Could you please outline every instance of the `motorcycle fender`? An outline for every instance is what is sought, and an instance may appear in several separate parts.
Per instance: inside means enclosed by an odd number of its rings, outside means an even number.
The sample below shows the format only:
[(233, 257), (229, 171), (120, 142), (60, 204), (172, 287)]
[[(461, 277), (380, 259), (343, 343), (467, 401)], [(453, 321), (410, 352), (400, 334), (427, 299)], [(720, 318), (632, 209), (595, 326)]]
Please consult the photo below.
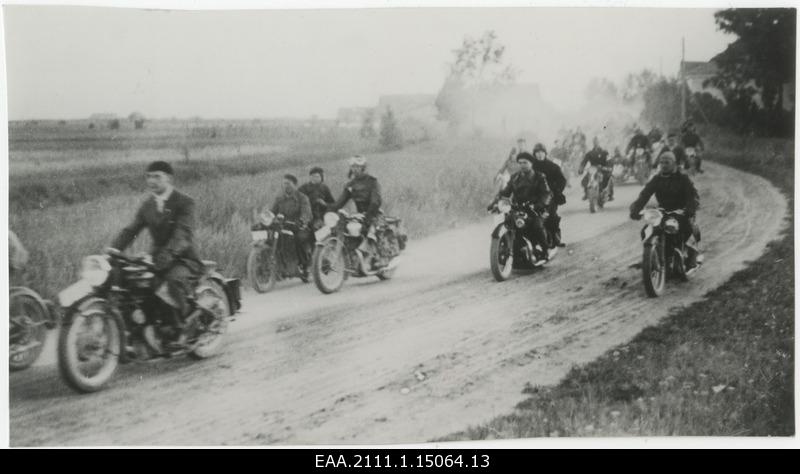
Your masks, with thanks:
[(208, 278), (218, 284), (222, 287), (228, 299), (230, 311), (230, 315), (232, 316), (238, 312), (241, 308), (240, 279), (234, 278), (224, 278), (219, 272), (215, 271), (207, 275)]
[(505, 223), (499, 223), (494, 229), (491, 235), (492, 238), (498, 238), (504, 235), (508, 232), (508, 230), (504, 224)]
[[(121, 314), (115, 309), (109, 306), (107, 299), (92, 295), (90, 295), (73, 304), (68, 310), (64, 312), (63, 323), (68, 324), (72, 323), (73, 318), (77, 315), (85, 313), (93, 304), (98, 303), (106, 308), (106, 314), (114, 318), (120, 330), (120, 347), (124, 348), (127, 347), (127, 327)], [(127, 362), (131, 359), (127, 355), (125, 350), (122, 350), (119, 356), (121, 364)]]
[(13, 295), (24, 295), (34, 299), (46, 316), (47, 320), (44, 326), (48, 329), (52, 329), (56, 327), (58, 323), (58, 314), (52, 311), (44, 299), (37, 293), (29, 288), (19, 287), (12, 290), (9, 300), (15, 296)]
[(653, 226), (648, 224), (648, 225), (644, 226), (640, 234), (641, 238), (641, 239), (644, 243), (648, 243), (652, 238), (654, 234), (654, 231)]

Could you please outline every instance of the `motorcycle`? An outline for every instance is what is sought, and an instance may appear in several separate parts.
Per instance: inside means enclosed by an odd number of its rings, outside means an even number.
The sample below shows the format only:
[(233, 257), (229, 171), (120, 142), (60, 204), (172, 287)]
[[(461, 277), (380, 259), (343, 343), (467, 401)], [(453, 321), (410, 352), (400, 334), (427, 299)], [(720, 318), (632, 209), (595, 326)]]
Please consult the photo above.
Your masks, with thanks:
[(315, 232), (316, 243), (312, 259), (312, 273), (315, 284), (322, 293), (329, 294), (338, 291), (349, 276), (359, 277), (376, 276), (382, 280), (388, 280), (393, 276), (400, 262), (399, 255), (406, 245), (407, 237), (400, 227), (402, 219), (380, 216), (373, 235), (364, 236), (362, 232), (364, 224), (365, 216), (360, 213), (351, 214), (343, 209), (336, 212), (329, 212), (324, 215), (322, 227)]
[[(544, 265), (547, 261), (545, 250), (540, 243), (533, 244), (523, 231), (531, 222), (533, 216), (543, 217), (533, 207), (531, 203), (516, 203), (512, 204), (510, 200), (504, 198), (499, 200), (492, 210), (495, 215), (495, 225), (491, 235), (490, 256), (490, 269), (495, 279), (500, 282), (507, 280), (514, 269), (533, 269)], [(549, 247), (553, 247), (550, 252), (552, 259), (558, 248), (552, 246), (552, 237), (545, 227), (545, 234), (548, 240), (543, 244)]]
[(686, 260), (688, 256), (689, 246), (683, 239), (680, 233), (679, 217), (684, 215), (683, 210), (669, 211), (659, 208), (657, 209), (645, 209), (641, 213), (646, 224), (641, 231), (641, 237), (643, 244), (642, 277), (646, 292), (650, 297), (658, 297), (663, 293), (667, 279), (674, 278), (685, 282), (702, 264), (702, 257), (697, 255), (697, 265), (688, 272), (686, 268)]
[(190, 302), (193, 310), (184, 323), (184, 334), (188, 335), (184, 348), (171, 352), (164, 351), (164, 342), (175, 329), (170, 322), (170, 313), (159, 297), (163, 291), (149, 256), (129, 257), (116, 250), (109, 250), (106, 255), (95, 255), (84, 258), (79, 280), (59, 293), (58, 301), (63, 311), (62, 327), (58, 341), (58, 363), (61, 376), (70, 387), (79, 392), (93, 392), (101, 389), (117, 370), (119, 364), (165, 356), (173, 357), (186, 354), (195, 359), (203, 359), (213, 356), (220, 350), (229, 321), (241, 307), (239, 279), (223, 277), (217, 270), (215, 262), (203, 261), (204, 269)]
[(626, 183), (629, 178), (631, 174), (630, 168), (621, 162), (616, 162), (612, 167), (611, 174), (612, 178), (617, 185), (621, 185)]
[(598, 209), (602, 209), (608, 200), (610, 192), (609, 187), (610, 183), (607, 183), (605, 187), (602, 187), (602, 183), (604, 179), (603, 169), (593, 165), (588, 168), (587, 196), (588, 194), (589, 208), (591, 213), (595, 213)]
[(47, 330), (56, 328), (58, 323), (58, 311), (50, 301), (44, 299), (37, 293), (31, 289), (24, 287), (10, 287), (9, 300), (10, 304), (9, 317), (9, 365), (10, 371), (18, 371), (28, 368), (37, 360), (43, 350), (47, 335)]
[(282, 215), (275, 216), (271, 211), (267, 210), (259, 214), (259, 222), (251, 227), (252, 246), (247, 258), (247, 274), (253, 288), (259, 293), (265, 293), (272, 289), (277, 281), (298, 277), (305, 283), (309, 281), (307, 269), (300, 267), (300, 261), (296, 244), (296, 234), (299, 229), (298, 223), (285, 220)]

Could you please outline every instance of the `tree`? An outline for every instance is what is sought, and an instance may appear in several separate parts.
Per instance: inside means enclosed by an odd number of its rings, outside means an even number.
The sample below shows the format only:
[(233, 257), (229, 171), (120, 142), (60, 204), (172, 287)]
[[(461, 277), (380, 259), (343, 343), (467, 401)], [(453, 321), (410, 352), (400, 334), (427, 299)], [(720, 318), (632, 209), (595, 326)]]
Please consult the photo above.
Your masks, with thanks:
[(383, 148), (388, 149), (398, 149), (402, 147), (402, 137), (396, 120), (390, 106), (381, 118), (380, 131), (380, 143)]
[(374, 110), (370, 110), (364, 113), (362, 124), (360, 131), (360, 136), (363, 138), (371, 138), (375, 136), (374, 123)]
[(606, 78), (593, 78), (588, 84), (584, 93), (588, 102), (593, 102), (599, 100), (609, 100), (616, 101), (618, 98), (618, 91), (616, 86), (613, 82)]
[(680, 123), (680, 85), (677, 79), (670, 79), (662, 78), (645, 89), (642, 95), (644, 106), (642, 113), (642, 119), (651, 124), (664, 124), (668, 126)]
[(655, 73), (647, 69), (646, 69), (638, 74), (628, 74), (620, 87), (620, 97), (624, 102), (631, 103), (643, 98), (644, 92), (657, 82), (658, 79)]
[(783, 100), (783, 84), (795, 81), (796, 32), (796, 14), (794, 9), (771, 8), (767, 9), (727, 9), (715, 13), (715, 19), (719, 29), (739, 37), (713, 59), (719, 69), (718, 74), (706, 82), (722, 90), (729, 105), (743, 116), (742, 127), (751, 127), (754, 115), (762, 115), (757, 113), (756, 97), (759, 96), (771, 125), (778, 125), (787, 115), (791, 118), (793, 114), (785, 114)]
[(503, 64), (505, 46), (498, 43), (496, 33), (490, 30), (485, 32), (479, 39), (474, 39), (468, 36), (463, 39), (461, 47), (453, 51), (455, 60), (449, 64), (449, 72), (438, 94), (435, 102), (440, 119), (448, 121), (452, 127), (457, 127), (472, 115), (474, 106), (471, 101), (470, 91), (474, 94), (476, 90), (486, 86), (507, 84), (514, 83), (518, 74), (518, 70), (512, 66)]

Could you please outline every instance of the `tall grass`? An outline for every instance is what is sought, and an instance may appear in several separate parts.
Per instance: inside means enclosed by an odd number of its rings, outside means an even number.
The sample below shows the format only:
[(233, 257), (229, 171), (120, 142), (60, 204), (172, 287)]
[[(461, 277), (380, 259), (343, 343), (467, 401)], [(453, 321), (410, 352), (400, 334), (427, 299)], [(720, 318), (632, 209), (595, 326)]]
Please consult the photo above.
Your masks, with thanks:
[[(369, 156), (368, 172), (378, 177), (382, 187), (385, 213), (402, 217), (411, 239), (481, 217), (493, 190), (491, 175), (502, 158), (497, 151), (505, 149), (505, 144), (467, 141), (454, 144), (431, 142), (394, 152)], [(24, 276), (25, 283), (50, 297), (74, 280), (82, 257), (99, 252), (133, 216), (145, 194), (140, 191), (90, 201), (70, 206), (12, 211), (9, 216), (10, 225), (30, 251), (32, 259)], [(244, 176), (210, 178), (179, 188), (195, 199), (197, 207), (196, 243), (203, 258), (216, 260), (229, 275), (243, 276), (249, 247), (249, 226), (253, 219), (254, 210), (271, 203), (280, 190), (281, 177), (289, 171), (304, 181), (309, 168), (319, 163), (310, 159), (301, 164), (294, 163), (280, 169)], [(336, 196), (343, 189), (347, 171), (346, 161), (340, 160), (326, 164), (326, 181)], [(148, 246), (146, 232), (141, 235), (133, 250), (145, 250)], [(143, 179), (138, 171), (139, 189), (144, 189)]]

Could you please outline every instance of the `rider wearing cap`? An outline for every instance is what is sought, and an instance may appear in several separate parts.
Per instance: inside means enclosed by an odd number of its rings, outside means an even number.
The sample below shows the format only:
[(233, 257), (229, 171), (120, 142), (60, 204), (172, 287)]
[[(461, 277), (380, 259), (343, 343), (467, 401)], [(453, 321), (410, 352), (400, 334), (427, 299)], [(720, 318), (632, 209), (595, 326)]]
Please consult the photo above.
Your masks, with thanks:
[(487, 209), (492, 210), (501, 197), (511, 197), (514, 203), (520, 204), (527, 203), (531, 204), (538, 215), (531, 215), (530, 224), (527, 228), (528, 237), (535, 243), (539, 243), (544, 250), (544, 258), (549, 259), (549, 249), (546, 244), (546, 236), (543, 216), (547, 216), (547, 210), (552, 199), (552, 193), (548, 185), (546, 176), (542, 173), (536, 171), (533, 167), (535, 159), (531, 154), (524, 152), (517, 155), (516, 159), (521, 169), (514, 173), (506, 185), (497, 195)]
[[(594, 137), (593, 142), (593, 147), (584, 157), (579, 168), (579, 174), (583, 174), (587, 163), (598, 168), (598, 172), (602, 173), (603, 179), (601, 185), (604, 189), (608, 186), (609, 194), (608, 201), (614, 201), (613, 192), (613, 181), (609, 179), (611, 178), (610, 164), (608, 160), (608, 152), (600, 147), (598, 137)], [(587, 173), (581, 181), (584, 191), (583, 201), (588, 199), (588, 190), (589, 174)]]
[(545, 146), (541, 143), (537, 143), (533, 149), (533, 169), (538, 172), (543, 174), (552, 193), (552, 198), (548, 208), (548, 217), (545, 221), (548, 230), (553, 237), (553, 246), (558, 246), (563, 247), (564, 245), (561, 241), (560, 218), (557, 213), (558, 206), (566, 203), (566, 199), (563, 192), (566, 186), (566, 179), (560, 166), (548, 159), (548, 155)]

